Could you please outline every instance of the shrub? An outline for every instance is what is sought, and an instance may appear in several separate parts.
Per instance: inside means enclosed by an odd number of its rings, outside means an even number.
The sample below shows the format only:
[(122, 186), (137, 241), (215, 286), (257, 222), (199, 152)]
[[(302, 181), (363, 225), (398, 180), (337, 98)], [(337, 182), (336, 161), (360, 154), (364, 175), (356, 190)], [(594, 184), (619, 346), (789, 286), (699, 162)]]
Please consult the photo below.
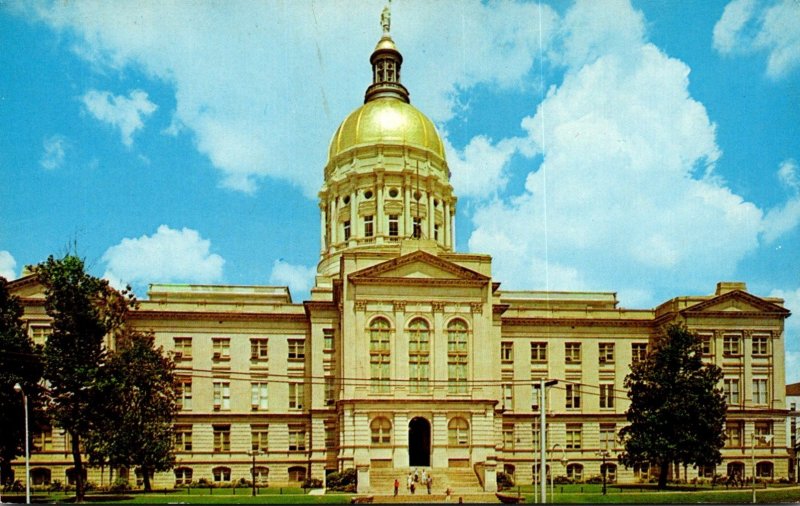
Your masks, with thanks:
[(321, 488), (323, 487), (323, 483), (321, 479), (315, 478), (307, 478), (302, 484), (302, 488), (306, 489)]
[(128, 482), (127, 478), (122, 477), (118, 477), (110, 487), (109, 490), (116, 493), (122, 492), (130, 490), (130, 486)]
[(87, 480), (84, 485), (84, 488), (85, 492), (88, 492), (97, 490), (98, 488), (97, 484), (93, 482)]
[(497, 485), (499, 490), (507, 489), (513, 487), (515, 484), (513, 476), (507, 473), (503, 472), (498, 472), (496, 476)]
[(61, 481), (59, 480), (53, 480), (47, 488), (47, 490), (51, 491), (52, 492), (59, 492), (63, 490), (63, 485)]
[(553, 483), (561, 485), (574, 483), (574, 480), (573, 480), (566, 476), (561, 475), (553, 478)]
[(340, 473), (336, 472), (328, 474), (326, 478), (327, 488), (334, 491), (354, 492), (356, 490), (357, 478), (357, 474), (354, 468), (348, 468)]

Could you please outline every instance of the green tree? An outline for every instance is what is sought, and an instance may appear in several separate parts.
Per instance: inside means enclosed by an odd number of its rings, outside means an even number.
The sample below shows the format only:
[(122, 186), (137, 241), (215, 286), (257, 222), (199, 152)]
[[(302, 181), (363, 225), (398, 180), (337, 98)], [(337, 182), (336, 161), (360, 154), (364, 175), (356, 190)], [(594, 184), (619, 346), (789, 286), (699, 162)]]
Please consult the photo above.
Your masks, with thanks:
[(648, 463), (656, 464), (660, 470), (658, 486), (661, 490), (666, 487), (667, 474), (670, 464), (714, 466), (721, 462), (720, 448), (724, 445), (725, 437), (724, 431), (726, 404), (722, 391), (718, 386), (723, 373), (718, 366), (702, 363), (701, 340), (681, 325), (669, 325), (656, 342), (654, 348), (646, 359), (631, 366), (631, 373), (624, 379), (631, 405), (626, 413), (629, 424), (619, 431), (625, 448), (619, 459), (627, 467)]
[(42, 390), (39, 384), (42, 374), (42, 366), (39, 351), (27, 335), (21, 318), (23, 311), (18, 299), (9, 292), (7, 280), (0, 275), (0, 414), (0, 486), (11, 476), (11, 463), (17, 456), (24, 455), (24, 446), (25, 424), (23, 403), (20, 394), (13, 389), (14, 385), (19, 383), (28, 399), (29, 417), (32, 433), (41, 417), (41, 406)]
[(150, 476), (153, 472), (171, 469), (174, 464), (173, 437), (173, 423), (177, 410), (175, 390), (174, 362), (164, 355), (161, 348), (155, 349), (153, 334), (134, 331), (130, 331), (118, 336), (116, 351), (110, 354), (108, 364), (103, 373), (103, 384), (100, 388), (105, 399), (112, 400), (104, 405), (99, 419), (103, 421), (95, 432), (91, 434), (87, 443), (90, 454), (96, 460), (116, 466), (124, 465), (128, 467), (138, 466), (142, 472), (145, 491), (151, 491)]
[(50, 256), (46, 261), (30, 268), (45, 288), (45, 308), (52, 321), (52, 333), (45, 344), (43, 356), (44, 377), (49, 383), (49, 396), (48, 413), (57, 424), (69, 434), (76, 478), (76, 501), (82, 501), (84, 497), (84, 465), (81, 454), (82, 442), (94, 429), (98, 407), (102, 405), (97, 380), (104, 365), (105, 355), (104, 338), (111, 338), (123, 326), (129, 299), (109, 286), (107, 281), (86, 274), (83, 260), (70, 253), (59, 259)]

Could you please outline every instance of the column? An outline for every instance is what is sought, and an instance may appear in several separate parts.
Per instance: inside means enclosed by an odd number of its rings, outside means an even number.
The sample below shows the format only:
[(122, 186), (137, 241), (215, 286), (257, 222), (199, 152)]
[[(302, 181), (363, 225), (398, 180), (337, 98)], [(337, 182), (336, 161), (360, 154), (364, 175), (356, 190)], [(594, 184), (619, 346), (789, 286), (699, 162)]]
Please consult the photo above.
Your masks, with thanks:
[(452, 225), (452, 243), (451, 248), (454, 252), (456, 249), (456, 229), (455, 216), (455, 212), (453, 212), (453, 214), (451, 218), (449, 217), (451, 225)]
[(350, 200), (350, 227), (351, 233), (350, 237), (352, 242), (356, 237), (361, 237), (361, 234), (357, 232), (359, 231), (357, 201), (358, 190), (354, 189), (351, 193)]
[(326, 238), (326, 216), (325, 201), (319, 203), (320, 211), (320, 243), (321, 253), (324, 254), (327, 249)]
[(411, 214), (410, 211), (410, 197), (411, 187), (410, 182), (408, 177), (406, 176), (404, 183), (403, 190), (404, 199), (403, 222), (403, 237), (409, 237), (411, 234), (411, 227), (409, 223)]
[(444, 234), (443, 241), (444, 245), (448, 248), (452, 248), (450, 232), (451, 232), (451, 228), (449, 220), (449, 203), (443, 200), (443, 214), (442, 233)]
[(335, 245), (338, 241), (338, 208), (337, 203), (339, 198), (335, 196), (331, 200), (331, 214), (332, 214), (330, 222), (331, 224), (331, 245)]
[(380, 238), (384, 232), (384, 185), (382, 175), (379, 173), (376, 185), (376, 204), (375, 227), (375, 235)]
[(433, 202), (434, 198), (431, 184), (428, 185), (427, 214), (427, 235), (429, 239), (434, 239), (435, 208)]

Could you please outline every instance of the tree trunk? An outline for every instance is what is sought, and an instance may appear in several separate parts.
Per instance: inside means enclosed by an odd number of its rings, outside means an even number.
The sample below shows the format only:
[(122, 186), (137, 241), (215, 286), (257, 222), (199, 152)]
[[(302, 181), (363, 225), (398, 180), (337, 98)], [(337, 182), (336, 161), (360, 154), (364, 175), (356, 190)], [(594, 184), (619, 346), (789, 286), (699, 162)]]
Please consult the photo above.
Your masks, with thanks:
[(79, 436), (73, 432), (70, 432), (75, 475), (76, 485), (76, 494), (75, 498), (76, 502), (83, 502), (85, 495), (85, 486), (83, 478), (83, 465), (81, 457)]
[(144, 491), (147, 492), (151, 492), (151, 486), (149, 472), (149, 468), (145, 466), (141, 466), (142, 473), (143, 479)]
[(670, 463), (661, 463), (659, 469), (658, 490), (662, 490), (666, 488), (668, 474), (669, 468)]

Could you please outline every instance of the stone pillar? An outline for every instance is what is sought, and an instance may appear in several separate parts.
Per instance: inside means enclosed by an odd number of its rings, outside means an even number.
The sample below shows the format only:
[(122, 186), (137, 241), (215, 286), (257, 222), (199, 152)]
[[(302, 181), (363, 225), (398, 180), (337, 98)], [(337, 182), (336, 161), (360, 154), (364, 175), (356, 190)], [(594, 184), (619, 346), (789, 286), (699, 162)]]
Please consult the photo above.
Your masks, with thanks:
[(455, 217), (455, 213), (454, 211), (451, 218), (448, 214), (448, 217), (452, 226), (452, 236), (451, 234), (452, 242), (451, 247), (452, 251), (456, 251), (456, 228)]
[(443, 221), (442, 225), (443, 241), (444, 246), (448, 248), (452, 248), (451, 239), (451, 228), (449, 220), (449, 203), (443, 200)]
[(338, 208), (337, 203), (339, 198), (335, 196), (330, 200), (331, 204), (331, 208), (330, 231), (331, 236), (330, 241), (332, 246), (338, 242)]
[(354, 243), (356, 237), (361, 237), (358, 220), (358, 205), (357, 200), (358, 190), (353, 188), (350, 198), (350, 227), (351, 233), (349, 242)]
[(320, 243), (321, 253), (325, 253), (327, 249), (326, 238), (326, 215), (325, 202), (320, 202), (320, 239)]
[(367, 463), (366, 465), (356, 465), (357, 477), (357, 493), (361, 494), (370, 492), (370, 467)]
[(410, 212), (410, 199), (411, 187), (410, 182), (408, 177), (405, 178), (403, 189), (404, 202), (403, 217), (403, 237), (408, 237), (411, 235)]
[(497, 492), (496, 467), (496, 456), (488, 456), (485, 462), (484, 471), (484, 491), (489, 492)]
[(433, 196), (432, 185), (429, 184), (428, 187), (427, 220), (427, 235), (429, 239), (433, 239), (434, 237), (435, 210), (433, 202), (434, 198)]
[(384, 221), (385, 217), (384, 206), (384, 186), (382, 174), (378, 174), (378, 178), (376, 184), (376, 204), (375, 227), (375, 234), (379, 239), (384, 233), (385, 226)]

